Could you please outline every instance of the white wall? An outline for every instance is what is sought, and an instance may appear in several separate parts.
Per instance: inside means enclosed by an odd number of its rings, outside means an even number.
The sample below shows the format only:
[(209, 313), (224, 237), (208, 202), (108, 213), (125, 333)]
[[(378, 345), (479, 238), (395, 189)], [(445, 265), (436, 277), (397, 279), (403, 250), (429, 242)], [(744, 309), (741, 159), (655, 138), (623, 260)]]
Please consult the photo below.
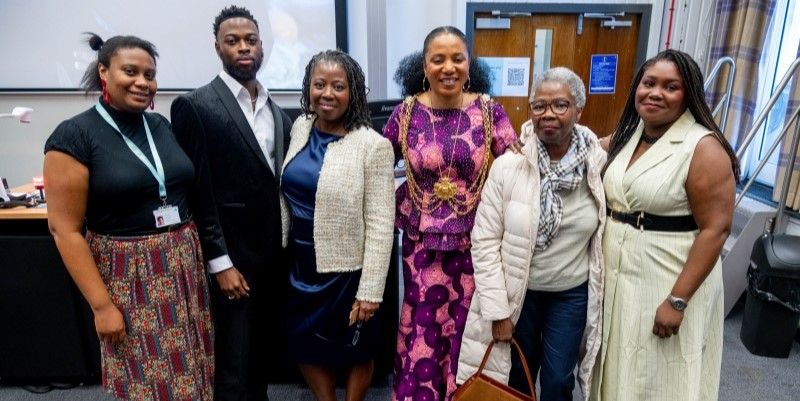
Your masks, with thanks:
[[(0, 119), (0, 176), (6, 177), (11, 187), (31, 182), (31, 177), (41, 175), (43, 156), (43, 147), (46, 140), (60, 122), (89, 108), (97, 102), (97, 95), (87, 96), (80, 92), (66, 92), (64, 93), (0, 93), (0, 113), (8, 113), (16, 106), (26, 106), (34, 109), (31, 123), (23, 124), (9, 118)], [(155, 101), (155, 111), (169, 118), (170, 103), (179, 93), (157, 93)], [(273, 96), (279, 105), (286, 107), (299, 107), (299, 98), (296, 94), (274, 93)]]
[[(424, 37), (432, 28), (443, 25), (453, 25), (463, 30), (466, 23), (466, 0), (348, 0), (348, 27), (349, 45), (351, 53), (367, 74), (368, 83), (377, 82), (386, 85), (385, 92), (388, 98), (399, 97), (399, 90), (393, 80), (393, 75), (400, 59), (406, 55), (421, 48)], [(45, 140), (59, 122), (91, 106), (96, 99), (79, 93), (36, 94), (32, 93), (0, 93), (0, 113), (8, 112), (15, 106), (26, 106), (34, 108), (33, 122), (29, 124), (20, 124), (8, 119), (0, 119), (0, 175), (8, 177), (12, 186), (28, 182), (30, 177), (41, 174), (42, 148)], [(707, 33), (713, 0), (675, 0), (672, 47), (684, 50), (699, 58), (707, 55)], [(672, 0), (609, 0), (601, 2), (615, 4), (653, 4), (652, 16), (647, 55), (651, 56), (664, 47), (667, 19), (667, 12)], [(369, 35), (384, 31), (386, 47), (385, 77), (369, 76), (381, 72), (370, 67)], [(383, 2), (386, 12), (385, 27), (374, 25), (368, 15), (369, 7), (375, 7), (367, 2)], [(157, 94), (156, 111), (168, 116), (169, 105), (176, 94)], [(278, 103), (284, 106), (297, 107), (298, 95), (276, 94)], [(588, 0), (541, 0), (537, 3), (588, 3)], [(516, 2), (512, 1), (484, 0), (483, 2)], [(380, 65), (382, 60), (372, 61)]]
[(11, 187), (30, 182), (32, 176), (41, 175), (42, 151), (45, 140), (54, 127), (66, 117), (87, 109), (95, 99), (74, 94), (1, 94), (0, 99), (0, 113), (7, 113), (15, 106), (26, 106), (34, 109), (31, 123), (21, 124), (12, 119), (0, 119), (0, 176), (6, 177)]
[(453, 25), (464, 31), (466, 15), (465, 0), (439, 0), (435, 1), (421, 0), (389, 0), (387, 4), (387, 9), (386, 34), (387, 60), (386, 64), (387, 90), (387, 98), (400, 98), (400, 88), (393, 80), (394, 73), (403, 57), (416, 51), (422, 50), (422, 46), (425, 36), (434, 28), (445, 25)]
[[(710, 50), (711, 32), (714, 19), (715, 0), (675, 0), (674, 5), (674, 13), (670, 43), (670, 48), (683, 51), (692, 55), (702, 69), (708, 61), (708, 51)], [(664, 1), (664, 16), (662, 27), (663, 36), (658, 50), (664, 49), (668, 30), (669, 10), (673, 0)]]
[[(0, 119), (0, 176), (6, 177), (11, 187), (29, 183), (33, 176), (41, 175), (44, 143), (49, 135), (60, 122), (91, 107), (97, 100), (97, 96), (87, 96), (82, 93), (30, 93), (10, 94), (2, 93), (0, 97), (0, 113), (8, 112), (15, 106), (26, 106), (34, 109), (31, 123), (23, 124), (11, 119)], [(156, 100), (156, 111), (168, 116), (170, 104), (175, 94), (158, 94)]]
[[(0, 176), (7, 178), (12, 187), (28, 183), (33, 176), (41, 175), (44, 142), (60, 122), (91, 107), (97, 100), (96, 96), (86, 96), (82, 93), (74, 92), (48, 93), (0, 93), (0, 114), (9, 112), (16, 106), (26, 106), (35, 109), (31, 124), (21, 124), (10, 119), (0, 119)], [(368, 24), (367, 13), (367, 2), (376, 0), (348, 0), (348, 33), (350, 54), (361, 64), (369, 80), (367, 37)], [(156, 98), (156, 111), (168, 117), (170, 104), (179, 93), (157, 93)], [(284, 107), (299, 107), (299, 95), (295, 93), (272, 93), (278, 104)]]
[[(349, 0), (347, 5), (348, 33), (348, 52), (360, 65), (368, 82), (370, 78), (369, 73), (368, 42), (366, 33), (369, 28), (367, 20), (367, 2), (370, 0)], [(383, 0), (371, 0), (374, 1), (385, 1)]]

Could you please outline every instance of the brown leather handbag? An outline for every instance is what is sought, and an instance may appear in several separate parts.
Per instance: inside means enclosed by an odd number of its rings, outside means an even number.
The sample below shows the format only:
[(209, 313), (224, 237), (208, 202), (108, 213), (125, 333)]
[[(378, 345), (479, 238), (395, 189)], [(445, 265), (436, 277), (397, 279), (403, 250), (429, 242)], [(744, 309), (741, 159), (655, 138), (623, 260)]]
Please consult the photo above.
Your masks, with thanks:
[(511, 343), (518, 352), (530, 389), (531, 395), (529, 396), (498, 381), (482, 373), (486, 363), (496, 341), (492, 340), (487, 348), (482, 361), (476, 373), (467, 379), (455, 392), (452, 401), (536, 401), (536, 397), (535, 386), (530, 373), (527, 362), (521, 349), (515, 340), (512, 338)]

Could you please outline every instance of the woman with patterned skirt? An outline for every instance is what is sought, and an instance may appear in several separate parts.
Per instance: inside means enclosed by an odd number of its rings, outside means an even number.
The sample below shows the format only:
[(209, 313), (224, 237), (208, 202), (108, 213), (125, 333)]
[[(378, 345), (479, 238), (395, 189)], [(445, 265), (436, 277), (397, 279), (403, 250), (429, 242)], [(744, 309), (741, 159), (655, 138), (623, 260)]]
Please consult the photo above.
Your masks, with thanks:
[(396, 158), (406, 159), (406, 181), (396, 192), (396, 226), (403, 230), (403, 252), (404, 299), (401, 311), (394, 374), (393, 400), (449, 400), (456, 388), (455, 377), (462, 334), (474, 289), (469, 237), (481, 191), (492, 157), (500, 155), (511, 145), (518, 146), (516, 135), (502, 107), (481, 93), (488, 91), (487, 73), (480, 64), (470, 62), (464, 35), (455, 27), (439, 27), (430, 32), (424, 42), (423, 51), (404, 58), (396, 77), (408, 98), (394, 110), (383, 132), (394, 145)]
[[(155, 59), (157, 54), (151, 43), (133, 36), (115, 36), (106, 42), (92, 33), (88, 43), (99, 55), (84, 74), (83, 84), (86, 90), (102, 90), (102, 97), (94, 107), (61, 123), (45, 143), (44, 177), (48, 190), (48, 217), (50, 228), (67, 269), (94, 312), (96, 330), (100, 339), (104, 388), (121, 400), (211, 400), (213, 380), (213, 339), (208, 290), (197, 231), (191, 220), (189, 209), (194, 180), (194, 166), (178, 145), (165, 118), (159, 114), (143, 112), (152, 102), (157, 87)], [(85, 225), (87, 236), (81, 235)]]

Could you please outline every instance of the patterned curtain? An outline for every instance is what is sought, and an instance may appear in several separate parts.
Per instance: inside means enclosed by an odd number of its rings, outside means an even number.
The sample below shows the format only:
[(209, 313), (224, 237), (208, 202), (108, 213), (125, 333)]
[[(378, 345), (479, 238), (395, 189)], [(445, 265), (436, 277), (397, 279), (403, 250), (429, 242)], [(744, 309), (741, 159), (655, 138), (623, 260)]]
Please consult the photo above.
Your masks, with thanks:
[[(780, 151), (777, 174), (773, 192), (773, 200), (778, 202), (781, 194), (785, 177), (787, 173), (791, 172), (791, 179), (788, 192), (786, 206), (791, 209), (796, 211), (800, 210), (800, 177), (800, 159), (796, 160), (793, 166), (789, 166), (790, 162), (792, 137), (795, 133), (797, 121), (796, 119), (789, 129), (784, 140), (783, 146)], [(797, 73), (792, 81), (785, 116), (785, 123), (788, 123), (792, 113), (800, 106), (800, 84), (798, 84)], [(800, 49), (798, 49), (797, 57), (800, 57)]]
[[(718, 0), (715, 8), (716, 18), (712, 32), (712, 44), (709, 55), (709, 62), (706, 73), (710, 72), (717, 60), (725, 56), (733, 57), (736, 65), (736, 75), (731, 96), (728, 118), (725, 127), (721, 127), (726, 137), (735, 149), (751, 127), (756, 113), (757, 79), (760, 60), (769, 24), (775, 8), (775, 0)], [(726, 67), (719, 75), (715, 84), (706, 94), (707, 101), (712, 107), (718, 103), (724, 94), (728, 71)]]

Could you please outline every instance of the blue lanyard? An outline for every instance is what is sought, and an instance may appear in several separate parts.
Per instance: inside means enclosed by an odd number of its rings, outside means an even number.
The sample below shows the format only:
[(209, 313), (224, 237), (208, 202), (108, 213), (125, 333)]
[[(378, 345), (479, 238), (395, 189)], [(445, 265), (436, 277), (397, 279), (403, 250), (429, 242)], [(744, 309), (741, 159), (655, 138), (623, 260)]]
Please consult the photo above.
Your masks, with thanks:
[(155, 162), (155, 167), (137, 145), (132, 142), (129, 138), (122, 134), (116, 123), (104, 108), (98, 102), (94, 107), (103, 118), (122, 138), (129, 148), (134, 154), (149, 170), (153, 176), (158, 182), (160, 199), (165, 203), (167, 196), (167, 192), (165, 182), (165, 175), (161, 160), (157, 150), (155, 146), (153, 138), (144, 114), (142, 116), (143, 121), (146, 134), (151, 153)]

